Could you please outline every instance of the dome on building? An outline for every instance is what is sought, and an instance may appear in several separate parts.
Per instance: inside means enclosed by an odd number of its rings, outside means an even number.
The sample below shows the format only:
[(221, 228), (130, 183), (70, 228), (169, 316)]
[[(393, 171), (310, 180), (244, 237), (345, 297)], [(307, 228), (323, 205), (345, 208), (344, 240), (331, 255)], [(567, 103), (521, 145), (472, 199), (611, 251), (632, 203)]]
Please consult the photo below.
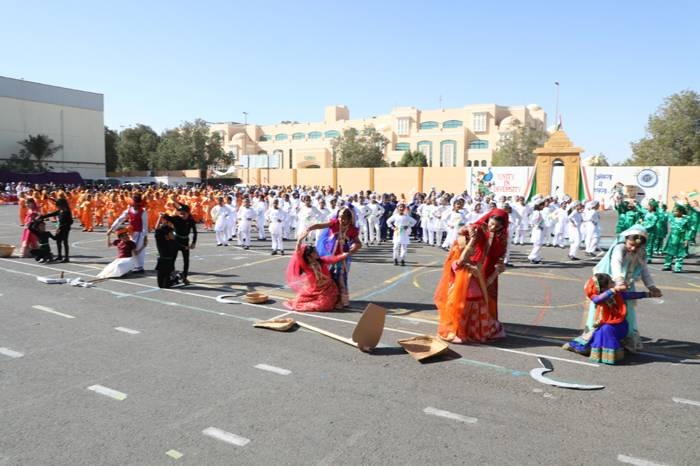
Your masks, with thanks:
[(505, 118), (500, 122), (499, 127), (499, 132), (503, 133), (512, 131), (516, 127), (520, 125), (521, 123), (519, 119), (511, 115)]
[(536, 104), (530, 104), (525, 107), (530, 111), (533, 112), (542, 110), (542, 107)]

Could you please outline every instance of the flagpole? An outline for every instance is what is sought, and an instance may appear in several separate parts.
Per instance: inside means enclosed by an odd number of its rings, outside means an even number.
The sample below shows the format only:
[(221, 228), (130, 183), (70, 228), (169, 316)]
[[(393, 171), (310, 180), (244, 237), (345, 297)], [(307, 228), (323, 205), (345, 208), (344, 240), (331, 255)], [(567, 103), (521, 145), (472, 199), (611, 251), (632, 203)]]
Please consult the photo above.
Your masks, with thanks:
[(555, 87), (555, 128), (557, 128), (558, 130), (559, 120), (559, 86), (560, 84), (557, 80), (555, 83), (554, 81)]

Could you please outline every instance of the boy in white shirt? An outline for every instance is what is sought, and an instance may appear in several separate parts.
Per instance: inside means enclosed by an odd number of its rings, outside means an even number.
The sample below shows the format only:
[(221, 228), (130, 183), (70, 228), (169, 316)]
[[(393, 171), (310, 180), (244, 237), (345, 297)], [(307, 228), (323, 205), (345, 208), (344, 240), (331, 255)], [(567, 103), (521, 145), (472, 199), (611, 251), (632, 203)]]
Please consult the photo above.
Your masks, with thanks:
[(399, 265), (399, 259), (401, 266), (405, 266), (405, 258), (407, 251), (407, 247), (410, 241), (410, 232), (412, 227), (416, 224), (416, 220), (407, 214), (407, 208), (405, 203), (402, 202), (398, 204), (396, 209), (392, 216), (387, 221), (387, 227), (393, 229), (393, 253), (394, 265)]
[(286, 212), (279, 207), (280, 202), (278, 198), (274, 198), (271, 206), (266, 213), (266, 218), (269, 223), (268, 229), (270, 233), (272, 245), (271, 244), (272, 250), (271, 255), (276, 255), (279, 253), (284, 256), (283, 235), (284, 222), (285, 222), (287, 216)]
[(238, 223), (237, 232), (237, 237), (238, 245), (243, 247), (243, 249), (249, 249), (250, 245), (250, 238), (252, 222), (255, 218), (256, 214), (251, 207), (250, 198), (246, 196), (243, 201), (243, 205), (238, 209), (237, 216)]

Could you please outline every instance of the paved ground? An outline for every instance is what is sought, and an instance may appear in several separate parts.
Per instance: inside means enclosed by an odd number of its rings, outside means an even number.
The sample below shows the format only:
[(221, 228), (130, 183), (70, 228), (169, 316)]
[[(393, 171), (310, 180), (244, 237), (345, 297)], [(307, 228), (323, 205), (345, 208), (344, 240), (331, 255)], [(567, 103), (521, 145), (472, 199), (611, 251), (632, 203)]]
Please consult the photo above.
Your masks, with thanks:
[[(282, 286), (287, 257), (269, 256), (268, 243), (256, 242), (250, 250), (215, 248), (213, 234), (203, 233), (193, 261), (193, 286), (172, 290), (157, 289), (154, 274), (99, 283), (90, 289), (41, 284), (36, 276), (91, 277), (114, 257), (104, 246), (104, 234), (71, 231), (73, 263), (43, 266), (30, 259), (0, 259), (0, 465), (319, 464), (697, 464), (700, 456), (700, 339), (699, 328), (700, 268), (696, 257), (688, 261), (686, 274), (661, 273), (659, 259), (653, 265), (655, 277), (665, 296), (640, 304), (639, 321), (647, 348), (618, 367), (601, 366), (559, 348), (562, 342), (577, 334), (583, 320), (583, 285), (593, 261), (565, 262), (566, 250), (546, 248), (544, 265), (524, 264), (525, 247), (514, 250), (517, 267), (508, 271), (501, 282), (500, 315), (510, 337), (494, 345), (452, 345), (450, 356), (428, 364), (417, 363), (396, 346), (396, 339), (417, 334), (435, 334), (437, 317), (431, 299), (445, 252), (420, 245), (411, 248), (407, 267), (394, 267), (388, 246), (365, 249), (354, 263), (351, 275), (352, 311), (296, 316), (299, 320), (349, 337), (364, 306), (371, 301), (390, 309), (381, 347), (370, 355), (305, 329), (285, 334), (252, 328), (251, 322), (284, 314), (283, 300), (291, 294)], [(540, 384), (529, 376), (543, 354), (554, 364), (553, 379), (606, 386), (600, 391), (571, 391)], [(247, 290), (266, 290), (273, 298), (267, 305), (217, 303), (217, 295), (233, 293), (235, 299)], [(16, 243), (21, 231), (16, 225), (16, 207), (1, 207), (0, 212), (0, 241)], [(152, 250), (147, 263), (151, 269), (155, 260)], [(613, 216), (607, 215), (607, 232)]]

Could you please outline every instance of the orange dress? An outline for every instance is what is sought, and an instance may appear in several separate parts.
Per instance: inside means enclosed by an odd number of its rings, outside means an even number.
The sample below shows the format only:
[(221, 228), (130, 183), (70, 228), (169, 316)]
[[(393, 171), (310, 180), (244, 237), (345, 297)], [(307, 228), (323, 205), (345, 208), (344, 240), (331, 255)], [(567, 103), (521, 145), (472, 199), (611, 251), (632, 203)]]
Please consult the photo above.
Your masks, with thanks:
[(19, 222), (20, 226), (24, 226), (24, 223), (26, 215), (28, 209), (26, 205), (26, 198), (23, 196), (18, 199), (19, 215)]

